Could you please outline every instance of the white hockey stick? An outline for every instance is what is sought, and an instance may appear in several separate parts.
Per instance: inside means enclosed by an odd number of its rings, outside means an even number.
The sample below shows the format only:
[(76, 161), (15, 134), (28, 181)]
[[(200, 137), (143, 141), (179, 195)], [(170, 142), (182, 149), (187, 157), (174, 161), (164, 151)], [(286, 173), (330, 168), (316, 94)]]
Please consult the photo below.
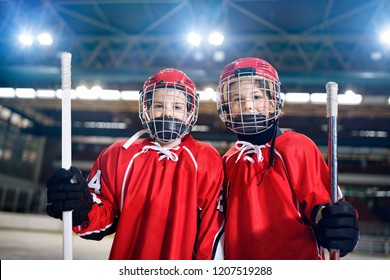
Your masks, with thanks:
[[(326, 84), (327, 100), (327, 107), (328, 129), (328, 158), (329, 178), (331, 190), (331, 204), (338, 202), (338, 181), (337, 158), (337, 126), (338, 104), (338, 84), (334, 82), (329, 82)], [(335, 260), (340, 259), (340, 255), (339, 250), (330, 249), (330, 259)]]
[[(71, 53), (63, 52), (61, 55), (61, 71), (62, 93), (62, 168), (67, 169), (71, 167), (72, 156), (71, 145)], [(72, 211), (63, 211), (63, 256), (64, 260), (72, 260)]]

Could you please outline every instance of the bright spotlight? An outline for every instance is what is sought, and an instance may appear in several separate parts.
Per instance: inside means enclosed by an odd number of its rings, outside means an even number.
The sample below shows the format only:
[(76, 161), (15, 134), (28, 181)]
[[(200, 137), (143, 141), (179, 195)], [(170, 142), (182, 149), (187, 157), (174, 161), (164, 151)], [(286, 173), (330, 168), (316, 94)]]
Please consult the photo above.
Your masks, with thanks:
[(43, 33), (39, 34), (37, 38), (39, 43), (42, 45), (52, 45), (53, 41), (53, 40), (50, 34), (46, 33)]
[(202, 40), (200, 35), (194, 32), (190, 32), (187, 37), (188, 42), (194, 46), (199, 46)]
[(383, 32), (382, 33), (380, 36), (381, 41), (385, 43), (390, 45), (390, 29), (388, 29)]
[(210, 34), (208, 40), (209, 44), (216, 46), (218, 46), (222, 45), (223, 41), (224, 41), (224, 37), (221, 33), (217, 32), (214, 32)]
[(33, 44), (33, 40), (31, 35), (27, 34), (20, 34), (18, 38), (20, 42), (24, 45), (31, 45)]

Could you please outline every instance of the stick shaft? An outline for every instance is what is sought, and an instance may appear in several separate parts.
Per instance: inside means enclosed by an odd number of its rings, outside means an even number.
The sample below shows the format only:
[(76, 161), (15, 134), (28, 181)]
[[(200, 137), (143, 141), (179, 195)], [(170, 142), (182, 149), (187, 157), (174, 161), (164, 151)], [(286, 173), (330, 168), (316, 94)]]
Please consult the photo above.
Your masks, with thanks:
[[(331, 204), (338, 202), (338, 178), (337, 161), (338, 163), (337, 154), (337, 126), (338, 104), (338, 87), (337, 83), (333, 82), (329, 82), (326, 84), (327, 98), (327, 107), (328, 129), (328, 158), (329, 178), (329, 182), (331, 189)], [(339, 254), (339, 250), (330, 249), (330, 259), (334, 260), (338, 260), (340, 258)]]
[(337, 143), (337, 121), (336, 117), (330, 117), (328, 121), (329, 128), (328, 143), (328, 165), (330, 169), (329, 175), (330, 184), (332, 192), (331, 193), (331, 202), (335, 204), (338, 200), (338, 195), (337, 191), (338, 185), (338, 174), (337, 167), (338, 169), (337, 148), (338, 144)]
[[(71, 168), (71, 157), (72, 153), (71, 146), (71, 54), (64, 52), (61, 56), (61, 70), (62, 92), (62, 145), (61, 143), (62, 151), (62, 168), (67, 169)], [(72, 260), (72, 211), (63, 211), (63, 256), (64, 260)]]
[(326, 84), (327, 96), (327, 105), (328, 131), (328, 156), (329, 178), (331, 190), (331, 202), (333, 203), (337, 202), (338, 198), (337, 165), (337, 126), (338, 104), (337, 95), (338, 91), (338, 87), (337, 83), (333, 82), (329, 82)]

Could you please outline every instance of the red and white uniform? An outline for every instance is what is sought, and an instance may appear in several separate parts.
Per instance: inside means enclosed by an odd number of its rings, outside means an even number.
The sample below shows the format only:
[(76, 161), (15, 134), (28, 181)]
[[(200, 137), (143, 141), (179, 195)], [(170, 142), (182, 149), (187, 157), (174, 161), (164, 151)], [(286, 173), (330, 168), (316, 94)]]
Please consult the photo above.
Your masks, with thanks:
[(223, 170), (221, 157), (211, 145), (194, 140), (191, 136), (186, 136), (180, 145), (170, 149), (165, 149), (157, 144), (153, 144), (151, 139), (138, 139), (127, 148), (124, 141), (115, 143), (101, 152), (93, 166), (88, 180), (95, 202), (89, 214), (90, 223), (72, 228), (82, 238), (99, 240), (108, 234), (115, 233), (109, 259), (212, 259), (221, 231), (223, 215), (218, 208), (220, 195), (223, 179)]
[(225, 259), (266, 259), (270, 260), (283, 259), (320, 259), (324, 257), (318, 248), (312, 228), (308, 225), (313, 207), (319, 203), (330, 203), (330, 188), (328, 178), (328, 168), (319, 150), (312, 140), (301, 134), (287, 131), (276, 138), (275, 147), (275, 164), (266, 171), (270, 161), (270, 142), (264, 145), (255, 146), (245, 141), (248, 145), (243, 145), (238, 142), (223, 157), (225, 172), (225, 181), (224, 185), (227, 205), (225, 236)]

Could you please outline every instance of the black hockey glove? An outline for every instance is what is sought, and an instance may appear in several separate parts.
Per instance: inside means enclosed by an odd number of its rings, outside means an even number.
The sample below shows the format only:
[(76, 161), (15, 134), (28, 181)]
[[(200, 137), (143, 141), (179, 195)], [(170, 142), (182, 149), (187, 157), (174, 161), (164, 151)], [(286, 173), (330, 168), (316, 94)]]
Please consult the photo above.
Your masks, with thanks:
[[(314, 208), (312, 214), (313, 227), (317, 240), (318, 244), (327, 249), (336, 249), (340, 250), (340, 257), (343, 257), (354, 250), (358, 241), (359, 235), (359, 227), (356, 209), (348, 202), (340, 201), (331, 205), (319, 205)], [(321, 213), (317, 216), (319, 210)]]
[(86, 181), (83, 176), (81, 171), (75, 167), (71, 167), (69, 170), (63, 169), (56, 171), (52, 177), (46, 182), (47, 200), (46, 211), (49, 216), (62, 220), (62, 211), (69, 211), (73, 210), (72, 217), (73, 226), (76, 226), (88, 221), (88, 214), (92, 207), (93, 202), (91, 193), (89, 191)]

